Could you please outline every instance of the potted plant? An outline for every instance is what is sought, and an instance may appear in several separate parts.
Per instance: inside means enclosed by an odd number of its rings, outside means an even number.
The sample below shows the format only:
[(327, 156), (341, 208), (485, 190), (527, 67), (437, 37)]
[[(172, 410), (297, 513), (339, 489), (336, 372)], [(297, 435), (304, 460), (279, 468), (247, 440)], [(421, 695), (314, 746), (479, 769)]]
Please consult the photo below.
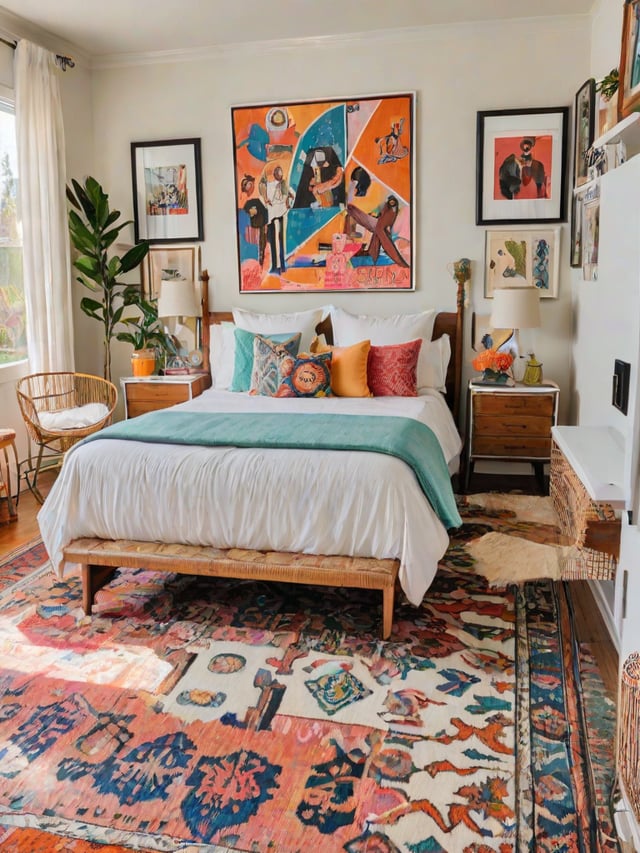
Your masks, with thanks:
[(140, 305), (142, 299), (139, 286), (125, 283), (120, 278), (137, 267), (148, 253), (148, 242), (142, 242), (132, 247), (121, 257), (113, 253), (112, 248), (120, 233), (131, 221), (120, 221), (121, 211), (110, 209), (108, 196), (96, 180), (89, 175), (82, 184), (73, 179), (66, 191), (67, 198), (73, 207), (69, 212), (69, 229), (72, 242), (79, 253), (73, 264), (80, 273), (77, 280), (97, 297), (84, 297), (80, 302), (83, 313), (103, 323), (104, 363), (104, 378), (111, 380), (111, 343), (119, 323), (124, 322), (123, 313), (127, 306)]
[(141, 298), (136, 305), (140, 311), (140, 316), (122, 318), (121, 322), (126, 325), (127, 330), (119, 332), (115, 335), (118, 340), (132, 344), (134, 348), (132, 356), (132, 372), (134, 376), (144, 376), (151, 375), (155, 369), (158, 350), (167, 352), (176, 356), (178, 351), (171, 336), (165, 332), (157, 313), (156, 300), (148, 301)]
[(618, 104), (619, 72), (618, 68), (613, 68), (608, 74), (596, 83), (596, 91), (600, 96), (600, 104), (598, 113), (599, 119), (599, 135), (601, 135), (613, 127), (618, 122)]

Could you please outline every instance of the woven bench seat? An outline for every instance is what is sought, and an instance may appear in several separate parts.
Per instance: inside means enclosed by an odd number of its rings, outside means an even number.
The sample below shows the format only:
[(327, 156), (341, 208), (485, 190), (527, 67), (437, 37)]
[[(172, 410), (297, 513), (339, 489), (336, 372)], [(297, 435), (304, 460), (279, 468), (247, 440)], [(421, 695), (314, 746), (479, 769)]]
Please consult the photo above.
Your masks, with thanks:
[(210, 546), (197, 546), (128, 540), (108, 540), (93, 538), (83, 538), (72, 541), (64, 550), (65, 560), (81, 565), (84, 612), (89, 616), (96, 592), (106, 585), (119, 567), (148, 569), (175, 573), (330, 586), (381, 590), (383, 594), (383, 616), (382, 637), (387, 640), (391, 633), (393, 617), (395, 586), (399, 568), (399, 560), (341, 556), (329, 556), (284, 552), (269, 552), (241, 549), (221, 549)]

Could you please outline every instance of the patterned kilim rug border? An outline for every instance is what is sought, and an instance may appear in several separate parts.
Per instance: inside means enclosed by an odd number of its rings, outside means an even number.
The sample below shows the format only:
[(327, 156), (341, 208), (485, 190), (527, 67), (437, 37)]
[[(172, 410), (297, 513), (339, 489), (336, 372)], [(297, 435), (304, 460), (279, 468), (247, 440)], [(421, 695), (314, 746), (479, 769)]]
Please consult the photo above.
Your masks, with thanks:
[[(379, 597), (363, 592), (213, 581), (125, 571), (100, 597), (92, 620), (82, 616), (79, 578), (56, 581), (42, 565), (41, 544), (13, 552), (6, 559), (11, 580), (3, 583), (0, 566), (0, 629), (16, 629), (55, 661), (39, 705), (21, 706), (38, 686), (28, 675), (0, 667), (0, 849), (13, 853), (49, 850), (119, 853), (124, 849), (296, 853), (303, 848), (352, 853), (474, 853), (576, 850), (608, 853), (617, 849), (608, 805), (613, 775), (614, 711), (588, 649), (577, 646), (567, 585), (544, 580), (515, 587), (491, 588), (474, 571), (465, 543), (484, 529), (509, 529), (544, 542), (544, 531), (530, 522), (521, 522), (507, 509), (485, 508), (465, 515), (465, 525), (453, 538), (435, 582), (419, 610), (399, 601), (391, 641), (379, 641)], [(277, 732), (305, 720), (291, 715), (296, 702), (315, 710), (313, 724), (341, 742), (349, 770), (342, 806), (332, 805), (328, 814), (341, 817), (334, 831), (320, 831), (311, 813), (303, 844), (274, 840), (270, 797), (258, 803), (265, 831), (264, 844), (244, 843), (242, 832), (206, 832), (204, 838), (146, 832), (139, 819), (147, 801), (120, 810), (136, 819), (107, 830), (64, 814), (64, 805), (37, 811), (38, 790), (25, 784), (24, 754), (43, 781), (48, 771), (42, 760), (59, 748), (58, 767), (85, 767), (84, 798), (98, 796), (86, 787), (87, 771), (100, 780), (95, 763), (72, 760), (59, 744), (44, 747), (36, 728), (52, 710), (51, 697), (57, 693), (61, 711), (78, 718), (76, 743), (96, 738), (78, 713), (76, 696), (97, 706), (101, 693), (96, 685), (68, 680), (79, 667), (91, 665), (91, 655), (115, 643), (129, 651), (123, 676), (127, 684), (149, 682), (147, 690), (120, 689), (100, 713), (142, 713), (145, 706), (166, 718), (169, 698), (198, 705), (205, 699), (199, 661), (204, 651), (205, 678), (220, 657), (232, 661), (231, 645), (248, 659), (268, 662), (256, 671), (257, 702), (242, 713), (226, 714), (211, 725), (232, 745), (239, 742), (255, 754)], [(374, 688), (383, 700), (378, 714), (389, 726), (381, 744), (368, 709)], [(305, 787), (328, 784), (330, 763), (316, 759)], [(199, 731), (197, 708), (182, 730), (192, 736)], [(377, 819), (361, 810), (367, 800), (377, 801)], [(512, 739), (518, 742), (517, 760), (508, 771)], [(317, 711), (340, 695), (341, 708)], [(112, 773), (115, 759), (109, 757), (98, 766)], [(271, 717), (265, 699), (282, 702)], [(340, 688), (333, 697), (321, 684)], [(581, 816), (598, 814), (598, 825)], [(300, 673), (308, 686), (290, 680)], [(190, 680), (195, 689), (179, 691)]]

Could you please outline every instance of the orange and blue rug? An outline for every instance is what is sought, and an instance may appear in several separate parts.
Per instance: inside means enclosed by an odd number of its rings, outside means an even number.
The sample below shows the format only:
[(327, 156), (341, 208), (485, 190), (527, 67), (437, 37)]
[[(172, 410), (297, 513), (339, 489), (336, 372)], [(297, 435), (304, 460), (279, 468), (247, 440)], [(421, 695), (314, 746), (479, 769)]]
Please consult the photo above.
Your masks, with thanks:
[(608, 803), (612, 785), (615, 714), (589, 651), (576, 643), (568, 585), (547, 581), (495, 588), (475, 574), (464, 544), (471, 533), (507, 524), (539, 538), (541, 528), (521, 523), (508, 511), (476, 510), (463, 506), (465, 525), (453, 540), (420, 609), (399, 601), (391, 640), (380, 641), (380, 601), (377, 593), (177, 576), (123, 569), (99, 595), (92, 618), (84, 617), (79, 578), (72, 573), (60, 582), (48, 571), (40, 543), (11, 556), (0, 569), (0, 850), (16, 852), (52, 850), (117, 853), (125, 849), (294, 853), (309, 850), (355, 853), (521, 853), (525, 851), (616, 851)]

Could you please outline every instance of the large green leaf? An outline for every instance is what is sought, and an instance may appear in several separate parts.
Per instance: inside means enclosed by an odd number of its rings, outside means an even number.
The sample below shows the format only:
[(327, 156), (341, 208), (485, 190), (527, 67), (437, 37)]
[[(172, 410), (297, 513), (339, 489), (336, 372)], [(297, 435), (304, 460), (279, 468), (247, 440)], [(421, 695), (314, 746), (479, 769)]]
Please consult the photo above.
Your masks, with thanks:
[(76, 197), (82, 209), (89, 224), (95, 226), (96, 219), (95, 216), (95, 207), (89, 196), (81, 184), (73, 178), (72, 182)]
[(98, 283), (102, 280), (102, 273), (100, 265), (96, 260), (84, 255), (77, 258), (74, 262), (74, 266), (82, 273)]
[(123, 273), (127, 272), (138, 266), (147, 254), (149, 250), (149, 245), (145, 240), (133, 247), (125, 253), (121, 260)]
[(103, 322), (104, 318), (103, 313), (97, 313), (105, 311), (103, 304), (84, 296), (80, 304), (82, 311), (90, 317)]

